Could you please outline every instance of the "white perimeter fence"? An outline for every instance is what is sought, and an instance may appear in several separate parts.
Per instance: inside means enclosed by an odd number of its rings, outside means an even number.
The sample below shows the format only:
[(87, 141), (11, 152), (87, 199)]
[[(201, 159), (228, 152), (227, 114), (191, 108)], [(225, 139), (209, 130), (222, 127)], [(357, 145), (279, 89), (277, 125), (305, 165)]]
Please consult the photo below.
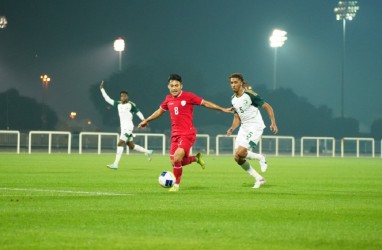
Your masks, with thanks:
[[(78, 149), (78, 154), (91, 153), (115, 153), (119, 137), (119, 133), (95, 132), (82, 132), (78, 134), (73, 134), (66, 131), (30, 131), (27, 135), (14, 130), (0, 130), (0, 153), (8, 152), (20, 154), (21, 150), (30, 154), (37, 152), (57, 153), (64, 153), (71, 154), (74, 149)], [(382, 158), (382, 138), (380, 143), (376, 143), (374, 138), (368, 138), (346, 137), (339, 139), (332, 137), (312, 137), (306, 136), (296, 139), (292, 136), (263, 136), (256, 151), (270, 155), (279, 156), (289, 156), (294, 157), (296, 151), (299, 152), (301, 157), (307, 156), (320, 157), (376, 157), (377, 152), (381, 153), (378, 157)], [(211, 146), (211, 137), (207, 134), (198, 134), (196, 141), (191, 151), (197, 151), (208, 155), (212, 154), (216, 155), (229, 154), (234, 154), (234, 144), (236, 136), (217, 135)], [(168, 152), (170, 140), (165, 134), (151, 133), (136, 133), (134, 139), (134, 143), (153, 150), (157, 153), (164, 155)], [(134, 153), (126, 148), (126, 154)]]

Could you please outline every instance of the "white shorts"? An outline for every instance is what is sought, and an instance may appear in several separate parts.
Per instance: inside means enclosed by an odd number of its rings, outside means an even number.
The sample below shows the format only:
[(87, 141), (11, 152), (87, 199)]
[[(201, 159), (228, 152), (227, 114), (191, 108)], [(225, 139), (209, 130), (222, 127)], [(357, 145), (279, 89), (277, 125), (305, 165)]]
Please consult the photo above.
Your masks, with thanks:
[(133, 141), (133, 137), (135, 137), (132, 132), (132, 130), (122, 130), (120, 136), (120, 140), (127, 142)]
[(259, 129), (259, 128), (252, 129), (244, 128), (241, 126), (237, 135), (235, 142), (235, 149), (236, 149), (240, 146), (250, 149), (250, 148), (254, 149), (257, 147), (263, 133), (263, 129)]

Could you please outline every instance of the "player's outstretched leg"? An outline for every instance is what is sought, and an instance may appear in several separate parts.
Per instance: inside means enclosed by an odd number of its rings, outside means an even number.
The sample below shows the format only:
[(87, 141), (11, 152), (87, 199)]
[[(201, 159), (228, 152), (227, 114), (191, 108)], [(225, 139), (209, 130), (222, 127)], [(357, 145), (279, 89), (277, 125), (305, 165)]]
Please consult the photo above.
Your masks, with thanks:
[(110, 169), (117, 170), (118, 169), (118, 165), (117, 165), (113, 163), (106, 166)]
[(150, 160), (151, 162), (153, 151), (153, 150), (148, 150), (148, 152), (144, 154), (147, 156), (149, 162)]
[(130, 148), (138, 152), (144, 153), (147, 157), (149, 161), (151, 161), (153, 152), (153, 150), (149, 150), (145, 148), (142, 147), (142, 146), (135, 144), (134, 145), (131, 141), (130, 144), (131, 142), (130, 147)]
[(251, 151), (248, 151), (247, 154), (246, 158), (249, 159), (255, 159), (259, 161), (259, 164), (262, 172), (266, 172), (268, 166), (266, 160), (266, 156), (265, 154), (261, 154), (255, 153)]
[(116, 170), (118, 169), (119, 162), (122, 156), (124, 147), (122, 146), (117, 146), (117, 150), (114, 163), (112, 164), (107, 165), (107, 167), (111, 169)]
[(200, 165), (202, 169), (205, 169), (205, 163), (203, 159), (202, 160), (202, 156), (200, 152), (196, 154), (196, 160), (197, 158), (196, 162)]
[(256, 180), (256, 181), (253, 187), (255, 189), (261, 188), (259, 187), (264, 184), (266, 183), (264, 182), (266, 182), (264, 178), (263, 178)]
[(260, 155), (262, 156), (260, 160), (259, 161), (259, 162), (261, 169), (262, 172), (266, 172), (268, 166), (266, 161), (266, 157), (265, 154)]
[(253, 188), (256, 189), (260, 188), (261, 185), (265, 184), (265, 179), (250, 165), (249, 161), (245, 161), (244, 163), (240, 165), (248, 174), (255, 178), (255, 180), (256, 180), (254, 185)]

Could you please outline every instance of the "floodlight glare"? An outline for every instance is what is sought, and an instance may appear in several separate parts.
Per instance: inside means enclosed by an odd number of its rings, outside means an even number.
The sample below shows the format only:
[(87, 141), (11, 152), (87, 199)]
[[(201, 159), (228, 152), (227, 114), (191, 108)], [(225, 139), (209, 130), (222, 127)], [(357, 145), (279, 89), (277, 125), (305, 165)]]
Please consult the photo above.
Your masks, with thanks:
[(121, 71), (122, 67), (122, 52), (124, 51), (125, 47), (125, 42), (120, 36), (118, 39), (114, 41), (114, 50), (119, 53), (119, 71)]
[(276, 29), (275, 29), (272, 34), (269, 40), (270, 40), (270, 46), (275, 48), (280, 47), (282, 47), (287, 39), (286, 35), (287, 33), (287, 32), (282, 30)]
[(69, 116), (72, 120), (76, 118), (77, 114), (76, 112), (71, 112)]
[(49, 85), (51, 80), (49, 76), (45, 74), (46, 75), (41, 75), (40, 77), (42, 84), (44, 88), (48, 88)]
[(287, 32), (283, 30), (275, 29), (272, 34), (270, 38), (269, 37), (271, 47), (274, 48), (274, 64), (273, 83), (273, 88), (275, 91), (276, 87), (276, 80), (277, 62), (277, 49), (283, 46), (285, 42), (287, 39), (286, 34), (287, 36)]
[(349, 20), (349, 21), (353, 20), (356, 15), (357, 11), (359, 10), (359, 6), (357, 5), (357, 1), (340, 1), (339, 0), (338, 5), (335, 9), (334, 7), (334, 11), (336, 15), (336, 20)]
[(125, 47), (125, 43), (123, 39), (120, 36), (116, 41), (115, 39), (114, 46), (114, 50), (118, 52), (120, 52), (124, 51)]
[(5, 28), (7, 24), (7, 20), (5, 16), (0, 16), (0, 28)]

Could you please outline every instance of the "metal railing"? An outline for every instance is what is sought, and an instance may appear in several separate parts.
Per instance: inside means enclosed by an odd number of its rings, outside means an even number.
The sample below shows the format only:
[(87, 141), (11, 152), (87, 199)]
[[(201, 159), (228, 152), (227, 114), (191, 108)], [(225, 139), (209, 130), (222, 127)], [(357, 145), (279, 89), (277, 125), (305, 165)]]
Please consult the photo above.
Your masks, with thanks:
[[(295, 156), (295, 151), (300, 149), (300, 156), (303, 157), (310, 154), (315, 154), (316, 157), (329, 156), (334, 157), (340, 154), (340, 157), (350, 156), (355, 157), (375, 157), (376, 151), (380, 149), (380, 158), (382, 158), (382, 138), (379, 146), (377, 146), (374, 138), (346, 137), (337, 140), (333, 137), (315, 137), (307, 136), (301, 137), (297, 145), (294, 136), (263, 136), (258, 145), (259, 153), (264, 152), (275, 156), (286, 155)], [(76, 135), (66, 131), (31, 131), (27, 134), (23, 134), (16, 130), (0, 130), (0, 152), (8, 152), (14, 148), (16, 149), (16, 153), (20, 155), (20, 149), (26, 149), (29, 154), (40, 149), (48, 148), (48, 154), (63, 149), (70, 155), (72, 148), (77, 148), (77, 137), (78, 139), (78, 153), (82, 155), (84, 146), (84, 136), (97, 137), (97, 141), (90, 141), (86, 143), (87, 150), (96, 149), (99, 155), (102, 150), (114, 149), (119, 139), (119, 133), (95, 132), (82, 132)], [(153, 133), (136, 133), (136, 137), (143, 137), (140, 142), (143, 143), (145, 148), (154, 147), (162, 152), (162, 156), (166, 154), (166, 135)], [(215, 154), (218, 155), (225, 153), (234, 154), (236, 134), (229, 136), (221, 134), (216, 136), (215, 143)], [(197, 138), (204, 138), (195, 147), (202, 148), (208, 156), (211, 152), (210, 137), (208, 134), (197, 134)], [(106, 142), (102, 142), (102, 138), (108, 136), (114, 139), (108, 141), (113, 146), (105, 146)], [(150, 139), (152, 137), (159, 137), (161, 141)], [(311, 145), (309, 151), (306, 150), (306, 145)], [(53, 136), (55, 139), (54, 149), (52, 152), (53, 144)], [(311, 140), (315, 143), (306, 144)], [(41, 134), (41, 137), (34, 137)], [(62, 136), (66, 137), (63, 140)]]

